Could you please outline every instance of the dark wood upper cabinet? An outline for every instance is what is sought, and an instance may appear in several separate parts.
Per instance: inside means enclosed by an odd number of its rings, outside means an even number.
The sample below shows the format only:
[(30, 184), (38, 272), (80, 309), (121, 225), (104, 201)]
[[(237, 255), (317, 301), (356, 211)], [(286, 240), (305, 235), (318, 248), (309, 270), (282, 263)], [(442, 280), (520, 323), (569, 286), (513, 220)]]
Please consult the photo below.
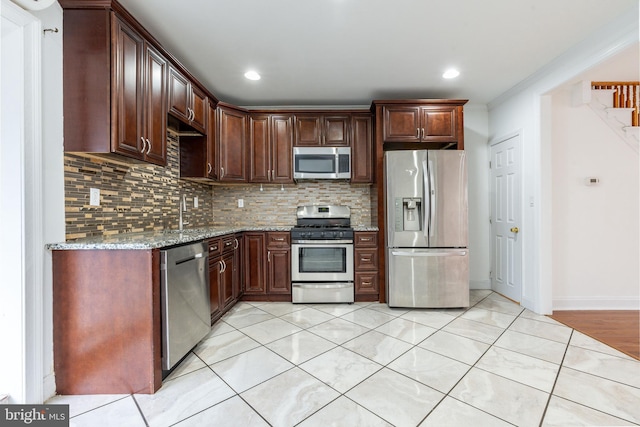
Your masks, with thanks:
[(63, 44), (64, 137), (64, 149), (68, 152), (115, 153), (131, 158), (161, 165), (166, 165), (167, 85), (168, 61), (144, 37), (113, 12), (107, 9), (64, 9), (65, 28)]
[(352, 114), (351, 127), (352, 132), (351, 143), (352, 152), (351, 161), (351, 183), (370, 183), (374, 182), (374, 169), (373, 165), (374, 159), (373, 155), (372, 114)]
[[(383, 130), (383, 141), (391, 143), (399, 142), (404, 143), (435, 143), (440, 144), (442, 148), (448, 148), (452, 146), (463, 147), (462, 106), (466, 101), (439, 104), (436, 99), (433, 103), (426, 105), (395, 104), (383, 106), (384, 121)], [(435, 146), (431, 148), (439, 148)]]
[(218, 180), (222, 182), (247, 182), (246, 171), (246, 131), (247, 113), (225, 106), (219, 106), (216, 121), (218, 144), (218, 153), (217, 157), (218, 163)]
[(169, 98), (168, 102), (169, 112), (176, 117), (202, 133), (206, 133), (207, 103), (207, 97), (205, 93), (173, 67), (169, 67)]
[(217, 179), (216, 156), (216, 110), (215, 105), (208, 100), (206, 108), (208, 131), (206, 135), (182, 135), (180, 138), (179, 150), (180, 156), (180, 177), (186, 179), (202, 182), (210, 182)]
[(276, 182), (281, 183), (293, 183), (292, 168), (293, 124), (293, 116), (289, 114), (249, 114), (249, 182), (260, 183)]
[(350, 114), (328, 114), (300, 113), (295, 115), (295, 135), (294, 146), (350, 146), (350, 141), (349, 136)]

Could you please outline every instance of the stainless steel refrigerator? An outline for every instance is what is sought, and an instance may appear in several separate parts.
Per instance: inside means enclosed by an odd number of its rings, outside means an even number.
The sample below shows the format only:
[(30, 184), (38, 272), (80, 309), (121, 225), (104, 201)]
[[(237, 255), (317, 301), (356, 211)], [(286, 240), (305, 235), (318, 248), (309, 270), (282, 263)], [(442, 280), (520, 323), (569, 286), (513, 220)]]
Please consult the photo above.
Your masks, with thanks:
[(385, 152), (384, 160), (386, 203), (386, 271), (387, 302), (390, 307), (417, 307), (426, 308), (465, 307), (469, 306), (468, 251), (468, 226), (467, 173), (465, 152), (456, 150), (399, 150)]

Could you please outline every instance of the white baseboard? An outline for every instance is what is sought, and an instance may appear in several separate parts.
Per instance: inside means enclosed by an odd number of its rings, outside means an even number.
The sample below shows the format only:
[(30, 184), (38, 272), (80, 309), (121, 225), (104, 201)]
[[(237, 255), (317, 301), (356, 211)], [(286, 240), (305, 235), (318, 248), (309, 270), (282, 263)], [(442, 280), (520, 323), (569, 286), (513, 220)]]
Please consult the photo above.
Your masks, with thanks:
[(560, 310), (640, 310), (640, 298), (636, 297), (573, 297), (553, 298), (553, 311)]
[(491, 281), (489, 280), (470, 280), (470, 284), (469, 285), (470, 289), (475, 289), (473, 290), (482, 289), (491, 289)]
[(43, 390), (43, 398), (45, 402), (56, 394), (56, 389), (55, 378), (54, 374), (47, 374), (49, 375), (45, 375), (44, 379)]

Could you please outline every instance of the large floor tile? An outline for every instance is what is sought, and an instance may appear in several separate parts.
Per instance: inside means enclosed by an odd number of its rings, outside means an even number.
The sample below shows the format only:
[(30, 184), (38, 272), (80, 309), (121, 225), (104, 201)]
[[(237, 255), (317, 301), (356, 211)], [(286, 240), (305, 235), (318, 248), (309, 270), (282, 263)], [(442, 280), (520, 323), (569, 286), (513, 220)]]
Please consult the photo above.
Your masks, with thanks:
[(490, 427), (508, 427), (513, 425), (462, 402), (447, 396), (428, 416), (420, 425), (420, 427), (456, 427), (467, 426)]
[(179, 377), (173, 380), (164, 382), (161, 388), (154, 394), (150, 395), (136, 394), (135, 398), (150, 427), (163, 426), (169, 426), (231, 397), (236, 393), (227, 385), (210, 369), (205, 368)]
[(340, 394), (336, 391), (299, 368), (294, 368), (245, 392), (241, 396), (245, 401), (268, 421), (273, 427), (286, 427), (295, 425), (337, 398)]
[(493, 344), (505, 330), (505, 329), (494, 326), (461, 318), (457, 318), (443, 328), (444, 331), (458, 335), (488, 344)]
[(540, 423), (548, 398), (548, 394), (536, 389), (482, 370), (473, 367), (470, 372), (451, 391), (450, 396), (506, 421), (522, 427), (537, 427)]
[(337, 318), (315, 326), (307, 330), (337, 344), (341, 344), (365, 333), (371, 330), (340, 318)]
[(468, 310), (459, 317), (469, 320), (471, 320), (506, 329), (515, 319), (517, 315), (511, 314), (507, 314), (495, 311), (492, 311), (474, 307)]
[(230, 358), (226, 359), (210, 366), (219, 376), (238, 393), (242, 392), (295, 366), (275, 353), (265, 347), (259, 347), (257, 348)]
[(410, 349), (413, 345), (408, 343), (376, 331), (371, 331), (343, 344), (343, 347), (353, 351), (382, 365), (386, 365)]
[(345, 394), (347, 397), (379, 416), (394, 426), (417, 426), (425, 417), (440, 401), (445, 395), (425, 385), (389, 369), (384, 368)]
[(356, 353), (341, 347), (337, 347), (298, 366), (338, 391), (343, 393), (362, 381), (377, 371), (381, 369), (382, 366)]
[(555, 320), (548, 316), (535, 313), (527, 309), (524, 309), (520, 315), (520, 317), (535, 320), (552, 324), (557, 325), (564, 326), (562, 323)]
[(491, 294), (486, 298), (479, 302), (473, 307), (477, 308), (499, 312), (507, 314), (515, 315), (519, 315), (524, 309), (524, 308), (510, 301), (502, 299), (503, 300), (498, 300), (491, 297), (496, 294)]
[(193, 352), (205, 362), (209, 365), (252, 349), (258, 347), (260, 344), (239, 331), (234, 331), (224, 334), (211, 337), (202, 341), (194, 348)]
[(566, 399), (631, 422), (640, 424), (640, 389), (568, 368), (562, 367), (553, 394)]
[(368, 328), (373, 329), (382, 325), (396, 318), (395, 317), (375, 310), (371, 310), (367, 308), (362, 308), (364, 309), (354, 311), (341, 316), (342, 319), (350, 321), (357, 324)]
[(542, 425), (544, 427), (560, 427), (583, 426), (631, 426), (635, 424), (585, 406), (560, 398), (556, 396), (552, 396), (548, 405)]
[(209, 427), (214, 426), (237, 427), (267, 427), (269, 426), (259, 414), (258, 414), (237, 395), (210, 408), (196, 414), (176, 424), (177, 427)]
[(640, 389), (640, 361), (631, 360), (573, 346), (568, 347), (564, 361), (563, 366), (608, 379), (632, 386)]
[(259, 306), (260, 310), (261, 310), (278, 317), (284, 315), (289, 314), (293, 312), (301, 310), (306, 307), (303, 305), (294, 304), (289, 302), (271, 302), (273, 303), (265, 304)]
[(297, 332), (301, 331), (302, 329), (290, 323), (278, 318), (274, 318), (269, 320), (245, 327), (239, 330), (251, 338), (262, 344), (266, 344)]
[(235, 330), (235, 328), (230, 325), (222, 320), (218, 320), (212, 327), (210, 332), (205, 338), (205, 339), (211, 337), (211, 336), (220, 335), (226, 333), (231, 332)]
[(570, 345), (611, 355), (618, 357), (637, 361), (637, 360), (628, 355), (617, 350), (601, 342), (582, 333), (578, 331), (574, 330), (570, 341)]
[(97, 408), (126, 398), (131, 395), (121, 394), (99, 394), (95, 395), (57, 395), (49, 399), (44, 403), (51, 404), (69, 405), (69, 416), (74, 417)]
[(572, 332), (572, 329), (565, 326), (552, 324), (535, 320), (520, 317), (508, 328), (510, 330), (527, 334), (563, 343), (568, 343)]
[(538, 389), (548, 393), (552, 390), (560, 365), (549, 362), (519, 353), (500, 348), (494, 346), (488, 350), (475, 366), (479, 368), (518, 382)]
[(313, 308), (324, 312), (332, 315), (338, 317), (343, 315), (363, 308), (363, 305), (351, 304), (316, 304), (311, 306)]
[(379, 311), (386, 314), (396, 317), (398, 317), (410, 311), (410, 309), (406, 308), (394, 308), (390, 307), (385, 303), (373, 303), (366, 307), (369, 309)]
[(303, 309), (281, 316), (280, 318), (293, 324), (301, 328), (305, 329), (333, 319), (336, 317), (325, 312), (308, 307), (304, 307)]
[(201, 369), (207, 366), (201, 359), (192, 352), (189, 352), (187, 356), (176, 366), (169, 376), (167, 376), (163, 381), (167, 381), (197, 370)]
[(274, 318), (275, 316), (255, 307), (252, 306), (248, 308), (233, 312), (229, 312), (223, 316), (223, 320), (230, 325), (238, 329), (258, 323), (267, 320)]
[(437, 329), (399, 317), (375, 329), (377, 331), (398, 339), (415, 345), (422, 341), (437, 331)]
[(98, 427), (109, 426), (118, 427), (122, 426), (135, 427), (146, 427), (145, 422), (132, 397), (128, 396), (127, 398), (121, 399), (75, 417), (70, 419), (69, 426), (80, 427)]
[(418, 347), (414, 347), (397, 359), (388, 365), (388, 368), (405, 375), (413, 379), (431, 387), (443, 393), (448, 393), (451, 389), (469, 370), (470, 366), (452, 359)]
[(422, 324), (436, 329), (440, 329), (455, 319), (455, 316), (449, 315), (436, 310), (428, 309), (415, 309), (417, 310), (412, 310), (401, 316), (401, 318)]
[(296, 364), (300, 364), (329, 350), (337, 346), (336, 344), (310, 332), (304, 330), (270, 343), (265, 346), (292, 363)]
[(335, 426), (354, 427), (358, 426), (367, 427), (394, 427), (382, 419), (358, 404), (347, 398), (342, 396), (337, 399), (314, 414), (298, 425), (300, 427), (320, 427)]
[(523, 333), (507, 330), (500, 337), (496, 342), (495, 346), (524, 354), (544, 360), (552, 363), (559, 364), (562, 362), (567, 345), (559, 342), (546, 339)]
[(438, 331), (432, 335), (418, 345), (420, 347), (465, 363), (471, 365), (475, 364), (480, 357), (485, 353), (490, 346), (488, 344), (444, 331)]
[(484, 299), (488, 296), (494, 292), (492, 290), (484, 289), (473, 289), (475, 290), (470, 290), (469, 301), (470, 306), (474, 306), (475, 305), (479, 302)]

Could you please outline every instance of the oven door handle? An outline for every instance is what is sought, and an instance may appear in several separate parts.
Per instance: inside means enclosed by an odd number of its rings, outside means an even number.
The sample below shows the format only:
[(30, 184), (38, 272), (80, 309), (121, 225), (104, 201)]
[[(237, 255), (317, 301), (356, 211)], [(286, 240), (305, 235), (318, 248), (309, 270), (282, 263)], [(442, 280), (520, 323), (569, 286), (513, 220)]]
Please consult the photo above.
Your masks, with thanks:
[(342, 283), (324, 283), (320, 284), (300, 283), (293, 283), (293, 287), (298, 287), (304, 289), (338, 289), (345, 288), (354, 286), (352, 282), (346, 282)]
[(318, 245), (346, 245), (353, 244), (353, 240), (294, 240), (293, 239), (292, 244)]

